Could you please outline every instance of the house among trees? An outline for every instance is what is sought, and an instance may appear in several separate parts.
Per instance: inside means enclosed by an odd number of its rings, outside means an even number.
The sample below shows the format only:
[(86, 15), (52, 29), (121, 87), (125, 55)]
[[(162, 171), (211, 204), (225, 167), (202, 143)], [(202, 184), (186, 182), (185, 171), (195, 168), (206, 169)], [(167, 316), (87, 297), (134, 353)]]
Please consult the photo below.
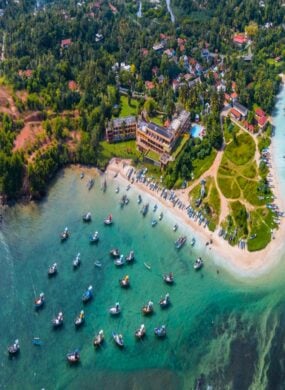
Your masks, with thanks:
[(267, 117), (265, 112), (260, 108), (256, 108), (258, 109), (255, 109), (255, 118), (257, 122), (259, 128), (262, 130), (265, 128), (268, 121), (268, 117)]
[(248, 41), (248, 39), (245, 33), (239, 33), (234, 35), (233, 40), (234, 44), (235, 44), (240, 47), (243, 47)]
[(248, 113), (248, 109), (236, 101), (233, 104), (233, 108), (240, 114), (242, 119), (245, 119)]
[(66, 49), (64, 48), (68, 48), (72, 43), (72, 40), (70, 39), (65, 39), (61, 41), (61, 48)]
[(113, 142), (117, 142), (125, 140), (136, 139), (137, 122), (135, 117), (133, 116), (127, 116), (129, 117), (116, 118), (108, 122), (108, 125), (106, 129), (106, 140), (111, 143)]

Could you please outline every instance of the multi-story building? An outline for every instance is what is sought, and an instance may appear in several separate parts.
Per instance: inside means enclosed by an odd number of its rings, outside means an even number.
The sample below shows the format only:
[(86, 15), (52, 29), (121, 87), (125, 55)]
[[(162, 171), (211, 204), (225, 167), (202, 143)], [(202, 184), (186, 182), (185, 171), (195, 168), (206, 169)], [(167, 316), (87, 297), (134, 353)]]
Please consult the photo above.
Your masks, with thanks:
[(111, 143), (112, 142), (117, 142), (125, 140), (135, 139), (136, 137), (137, 122), (135, 117), (134, 116), (130, 116), (126, 117), (118, 118), (110, 120), (106, 129), (106, 140)]

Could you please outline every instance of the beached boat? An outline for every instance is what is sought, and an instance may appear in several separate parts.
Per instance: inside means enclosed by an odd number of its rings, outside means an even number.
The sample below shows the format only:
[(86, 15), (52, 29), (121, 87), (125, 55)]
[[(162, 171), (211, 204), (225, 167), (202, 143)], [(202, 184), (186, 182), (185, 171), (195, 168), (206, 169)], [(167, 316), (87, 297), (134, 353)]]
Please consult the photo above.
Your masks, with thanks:
[(112, 335), (113, 339), (117, 346), (120, 346), (118, 347), (122, 348), (124, 347), (124, 343), (123, 336), (124, 335), (113, 332)]
[(97, 230), (95, 233), (94, 231), (94, 234), (89, 236), (89, 241), (91, 244), (96, 243), (99, 241), (99, 234)]
[(163, 297), (162, 297), (159, 302), (161, 308), (165, 308), (169, 306), (170, 302), (170, 297), (168, 292), (163, 299)]
[(51, 277), (56, 275), (57, 273), (57, 263), (54, 263), (53, 265), (49, 267), (48, 272), (48, 277)]
[(83, 218), (83, 222), (91, 222), (92, 218), (92, 216), (90, 212), (87, 212), (84, 216), (83, 214), (82, 220)]
[(135, 258), (134, 251), (130, 251), (128, 255), (127, 255), (125, 259), (127, 263), (129, 263), (133, 262)]
[(87, 183), (87, 187), (89, 191), (92, 189), (95, 183), (95, 180), (94, 179), (90, 179)]
[(156, 327), (154, 330), (155, 335), (160, 338), (162, 338), (166, 336), (166, 326), (164, 325), (159, 326), (161, 327)]
[(131, 187), (131, 185), (129, 183), (126, 188), (126, 192), (127, 190), (128, 192)]
[(99, 268), (103, 267), (102, 266), (102, 263), (99, 261), (95, 261), (94, 263), (94, 267), (95, 266)]
[(7, 349), (10, 356), (18, 354), (19, 350), (20, 352), (20, 346), (19, 341), (20, 340), (16, 339), (13, 344), (9, 345)]
[(108, 217), (107, 216), (104, 220), (104, 224), (107, 225), (111, 225), (113, 223), (113, 219), (111, 214), (109, 214)]
[(64, 230), (60, 235), (61, 242), (62, 242), (66, 241), (69, 237), (70, 234), (68, 229), (66, 226)]
[(142, 198), (141, 195), (138, 195), (137, 199), (137, 203), (140, 204), (142, 202)]
[(130, 286), (130, 282), (129, 277), (127, 274), (126, 276), (119, 280), (120, 286), (124, 288), (128, 288)]
[(43, 341), (38, 337), (34, 337), (32, 340), (32, 344), (37, 346), (41, 346), (43, 343)]
[(155, 227), (157, 224), (158, 223), (156, 219), (152, 219), (151, 224), (152, 227)]
[(144, 315), (148, 315), (152, 314), (154, 310), (153, 309), (153, 302), (151, 301), (150, 300), (147, 304), (142, 307), (142, 312)]
[(119, 302), (118, 302), (114, 305), (116, 306), (111, 307), (109, 310), (110, 315), (115, 316), (120, 314), (121, 312), (121, 310)]
[(83, 310), (81, 310), (79, 314), (75, 319), (74, 321), (75, 327), (79, 327), (84, 324), (85, 320), (85, 314)]
[(124, 265), (125, 264), (124, 255), (120, 255), (120, 258), (119, 259), (115, 259), (114, 262), (115, 265), (119, 267)]
[(159, 220), (161, 221), (163, 217), (163, 213), (161, 212), (159, 215)]
[(73, 268), (75, 269), (79, 267), (81, 263), (80, 254), (79, 252), (73, 261)]
[(151, 265), (150, 265), (146, 263), (144, 263), (144, 266), (149, 270), (151, 270)]
[(110, 256), (114, 258), (116, 258), (120, 256), (120, 253), (118, 248), (114, 248), (110, 250)]
[(56, 317), (52, 319), (52, 324), (54, 328), (57, 328), (63, 325), (63, 321), (64, 319), (62, 311), (61, 313), (60, 311)]
[(87, 290), (83, 293), (82, 298), (83, 303), (85, 303), (89, 301), (93, 298), (93, 287), (90, 285)]
[(135, 337), (138, 339), (143, 339), (146, 333), (146, 329), (144, 324), (142, 324), (135, 332)]
[(142, 207), (141, 212), (143, 216), (147, 216), (146, 215), (148, 211), (149, 205), (148, 203), (146, 204)]
[(153, 212), (157, 212), (156, 211), (158, 207), (156, 204), (155, 204), (153, 208)]
[(35, 303), (35, 309), (39, 309), (39, 308), (43, 307), (45, 300), (45, 298), (44, 293), (40, 293), (39, 297), (35, 299), (34, 305)]
[(200, 257), (198, 257), (195, 261), (193, 266), (195, 270), (198, 270), (202, 268), (204, 264), (202, 258)]
[(119, 193), (119, 186), (116, 186), (115, 191), (115, 193)]
[(93, 343), (95, 347), (97, 347), (101, 346), (102, 342), (103, 344), (104, 338), (104, 334), (103, 330), (100, 330), (98, 334), (95, 337)]
[(175, 245), (176, 249), (180, 249), (185, 243), (187, 238), (185, 237), (187, 236), (182, 236), (180, 237), (175, 241)]
[(79, 350), (76, 350), (72, 352), (67, 354), (66, 357), (69, 363), (74, 364), (79, 362), (80, 360), (80, 355)]
[(176, 223), (173, 227), (173, 231), (176, 232), (178, 228), (178, 226)]
[(196, 239), (193, 237), (191, 240), (191, 244), (190, 242), (191, 247), (195, 247), (194, 246), (196, 242)]
[(165, 283), (169, 284), (173, 284), (174, 282), (174, 278), (172, 272), (171, 272), (168, 274), (163, 275), (163, 279), (165, 282)]

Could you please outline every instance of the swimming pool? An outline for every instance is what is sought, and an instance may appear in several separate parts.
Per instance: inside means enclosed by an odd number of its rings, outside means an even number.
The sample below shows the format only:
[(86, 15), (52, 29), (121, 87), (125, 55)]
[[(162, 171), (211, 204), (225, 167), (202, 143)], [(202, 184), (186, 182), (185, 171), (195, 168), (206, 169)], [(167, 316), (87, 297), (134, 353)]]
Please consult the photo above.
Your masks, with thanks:
[(191, 136), (195, 138), (200, 137), (201, 139), (201, 132), (203, 129), (203, 127), (201, 125), (197, 124), (193, 124), (190, 130), (190, 132)]

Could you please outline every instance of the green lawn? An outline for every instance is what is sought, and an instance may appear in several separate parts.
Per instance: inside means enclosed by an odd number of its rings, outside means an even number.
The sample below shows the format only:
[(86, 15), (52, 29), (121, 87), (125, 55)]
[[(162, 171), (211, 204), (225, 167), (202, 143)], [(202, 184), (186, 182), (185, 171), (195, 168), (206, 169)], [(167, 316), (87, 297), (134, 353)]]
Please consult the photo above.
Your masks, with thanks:
[(120, 108), (121, 106), (120, 113), (120, 117), (124, 117), (132, 115), (137, 115), (137, 111), (139, 103), (137, 100), (132, 98), (131, 101), (131, 105), (128, 105), (128, 97), (122, 95), (120, 98)]
[(219, 187), (224, 196), (229, 199), (237, 199), (239, 198), (241, 194), (240, 189), (234, 177), (224, 177), (220, 175), (218, 175), (218, 179), (217, 177)]
[(176, 158), (182, 150), (189, 139), (189, 134), (182, 134), (184, 135), (180, 136), (177, 142), (173, 151), (172, 156), (175, 160)]
[(216, 157), (217, 153), (214, 149), (213, 149), (210, 155), (206, 157), (202, 160), (198, 159), (193, 160), (192, 165), (193, 163), (193, 168), (194, 180), (195, 180), (203, 175), (212, 165)]
[(163, 126), (164, 124), (163, 120), (162, 115), (157, 115), (153, 117), (149, 117), (150, 122), (152, 122), (159, 126)]
[(225, 156), (233, 163), (237, 165), (243, 165), (250, 161), (254, 156), (256, 148), (255, 147), (255, 143), (251, 136), (244, 132), (243, 133), (236, 136), (236, 138), (237, 142), (231, 141), (229, 145), (226, 146), (225, 152)]
[(115, 143), (109, 143), (106, 141), (102, 141), (99, 146), (99, 154), (98, 159), (99, 163), (99, 167), (105, 167), (108, 163), (110, 159), (114, 157), (123, 158), (134, 159), (132, 160), (137, 161), (141, 156), (140, 152), (136, 151), (136, 144), (135, 140), (126, 141)]

